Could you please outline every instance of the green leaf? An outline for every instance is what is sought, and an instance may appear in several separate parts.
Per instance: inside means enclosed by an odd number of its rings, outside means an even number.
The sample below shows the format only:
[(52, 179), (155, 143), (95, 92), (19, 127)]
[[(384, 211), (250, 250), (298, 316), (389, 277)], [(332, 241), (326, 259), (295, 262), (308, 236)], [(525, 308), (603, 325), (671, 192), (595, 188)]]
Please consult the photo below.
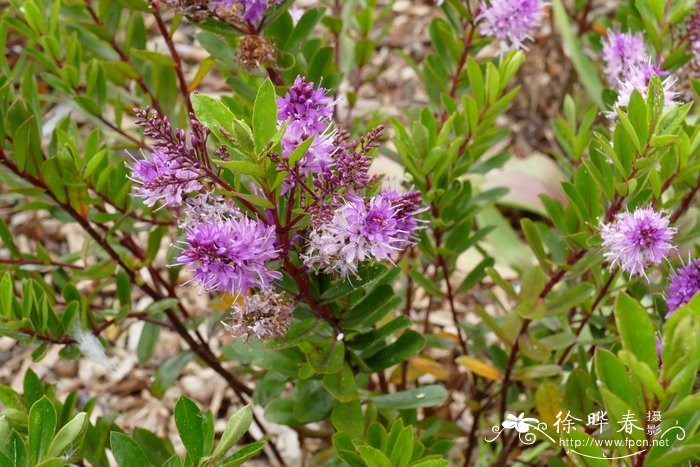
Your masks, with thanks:
[(156, 371), (151, 389), (152, 393), (157, 397), (162, 397), (166, 391), (188, 363), (194, 358), (195, 354), (191, 351), (185, 351), (166, 360)]
[(174, 408), (174, 416), (179, 435), (187, 451), (188, 455), (195, 465), (204, 456), (204, 421), (201, 413), (197, 405), (192, 401), (184, 396), (181, 396)]
[(664, 413), (665, 419), (670, 419), (679, 418), (691, 414), (700, 413), (700, 393), (697, 393), (686, 397), (676, 404), (669, 410)]
[(367, 467), (393, 467), (392, 463), (384, 453), (380, 450), (371, 446), (357, 446), (356, 449), (359, 453), (361, 457), (366, 463)]
[(256, 455), (263, 449), (265, 445), (265, 441), (259, 441), (254, 443), (247, 445), (228, 458), (222, 463), (222, 467), (236, 467), (241, 465), (248, 460), (252, 458)]
[(334, 427), (337, 431), (349, 433), (352, 437), (361, 437), (364, 430), (364, 420), (362, 410), (359, 399), (358, 399), (345, 403), (336, 403), (332, 409), (331, 420)]
[(626, 350), (620, 350), (618, 353), (618, 358), (628, 367), (631, 372), (642, 384), (646, 391), (654, 394), (659, 400), (663, 400), (665, 396), (663, 387), (661, 386), (657, 372), (652, 370), (646, 365), (641, 364), (633, 354)]
[(158, 65), (167, 67), (174, 68), (175, 64), (170, 57), (155, 51), (146, 50), (132, 49), (129, 53), (138, 58)]
[(235, 174), (242, 174), (260, 178), (265, 176), (264, 170), (257, 164), (252, 162), (240, 160), (228, 161), (213, 160), (215, 164), (230, 170)]
[(323, 387), (334, 397), (341, 402), (348, 402), (357, 398), (358, 396), (357, 388), (354, 373), (348, 364), (345, 364), (342, 370), (336, 373), (325, 375), (322, 380)]
[(570, 23), (570, 19), (564, 6), (561, 0), (553, 0), (552, 5), (554, 12), (555, 23), (561, 34), (562, 39), (569, 53), (580, 80), (587, 91), (590, 97), (601, 110), (605, 107), (602, 99), (603, 87), (596, 68), (590, 60), (586, 57), (578, 37), (573, 31)]
[(5, 273), (0, 281), (0, 315), (1, 315), (7, 318), (12, 318), (13, 288), (13, 284), (9, 272), (5, 272)]
[(168, 438), (160, 438), (150, 431), (136, 427), (131, 434), (132, 438), (142, 449), (152, 464), (159, 466), (165, 462), (173, 455), (174, 451), (172, 444)]
[(294, 417), (299, 423), (303, 424), (321, 421), (328, 418), (335, 403), (335, 399), (324, 390), (320, 381), (316, 380), (303, 380), (298, 383), (294, 391), (294, 402), (293, 411)]
[(419, 388), (388, 394), (379, 395), (371, 398), (377, 408), (399, 410), (412, 409), (440, 405), (446, 401), (448, 393), (444, 386), (440, 385), (427, 385)]
[(275, 207), (269, 200), (261, 196), (243, 193), (237, 193), (235, 197), (241, 198), (249, 202), (255, 206), (260, 207), (266, 209), (274, 209)]
[[(229, 108), (220, 100), (212, 97), (200, 94), (194, 94), (191, 97), (195, 113), (200, 122), (212, 131), (222, 142), (227, 143), (231, 142), (230, 138), (233, 137), (236, 146), (246, 155), (252, 155), (254, 148), (253, 136), (249, 127), (242, 121), (236, 118)], [(223, 129), (227, 134), (222, 133)]]
[(263, 83), (259, 89), (254, 103), (253, 114), (253, 132), (256, 150), (259, 154), (268, 142), (273, 138), (277, 130), (277, 114), (276, 95), (274, 85), (268, 77)]
[(372, 312), (380, 308), (394, 297), (394, 291), (390, 285), (381, 285), (365, 296), (358, 302), (351, 309), (344, 313), (341, 319), (345, 328), (353, 327), (358, 325), (364, 321)]
[(296, 425), (301, 424), (294, 415), (294, 411), (295, 401), (291, 399), (276, 399), (269, 402), (265, 407), (265, 418), (271, 422), (284, 425)]
[(561, 366), (554, 364), (545, 364), (541, 365), (537, 365), (524, 367), (513, 371), (513, 378), (519, 380), (523, 380), (543, 378), (557, 375), (561, 373)]
[(161, 467), (180, 467), (182, 466), (182, 462), (178, 455), (173, 455), (164, 462)]
[(375, 371), (378, 371), (400, 363), (421, 351), (425, 344), (425, 337), (416, 331), (410, 330), (401, 335), (395, 342), (381, 350), (371, 357), (366, 360), (367, 365)]
[(57, 416), (55, 408), (48, 398), (44, 396), (31, 407), (28, 420), (28, 433), (29, 455), (30, 464), (34, 465), (43, 460), (56, 430)]
[(236, 442), (238, 442), (248, 429), (252, 422), (253, 418), (252, 408), (248, 405), (246, 405), (234, 413), (229, 420), (218, 444), (212, 454), (212, 458), (215, 460), (225, 455)]
[(27, 456), (27, 449), (24, 441), (20, 435), (15, 431), (13, 431), (10, 437), (8, 444), (5, 448), (5, 451), (10, 459), (13, 466), (26, 466), (28, 461)]
[(46, 453), (47, 457), (53, 457), (58, 456), (82, 434), (87, 424), (87, 413), (83, 412), (80, 412), (70, 421), (60, 429), (52, 441)]
[(294, 168), (299, 160), (301, 160), (308, 151), (315, 139), (315, 135), (311, 136), (303, 141), (297, 146), (289, 157), (288, 162), (290, 168)]
[(294, 29), (285, 40), (282, 49), (288, 52), (293, 52), (296, 47), (309, 35), (319, 21), (323, 16), (324, 10), (320, 8), (314, 8), (308, 10), (298, 21)]
[(115, 459), (120, 467), (138, 467), (149, 466), (150, 462), (141, 448), (138, 444), (125, 434), (117, 432), (110, 432), (110, 446)]
[(23, 382), (23, 391), (26, 404), (31, 407), (33, 404), (44, 396), (44, 389), (42, 383), (34, 371), (30, 367), (25, 374)]
[(306, 355), (308, 362), (316, 373), (329, 374), (336, 373), (342, 369), (345, 353), (344, 342), (333, 339), (332, 341), (325, 341), (318, 347), (313, 347)]
[(159, 338), (160, 330), (160, 326), (150, 322), (145, 322), (142, 329), (137, 346), (137, 356), (140, 363), (145, 364), (149, 359)]
[(637, 393), (631, 383), (626, 370), (623, 364), (616, 356), (606, 349), (597, 348), (594, 359), (596, 372), (600, 385), (606, 387), (617, 396), (635, 406), (637, 405)]
[(437, 284), (416, 269), (412, 269), (409, 273), (412, 279), (417, 283), (431, 295), (435, 297), (442, 298), (444, 295)]
[(655, 373), (658, 369), (658, 362), (656, 352), (656, 342), (654, 334), (654, 326), (650, 318), (644, 309), (632, 298), (628, 295), (623, 293), (619, 295), (615, 305), (614, 311), (616, 323), (622, 339), (623, 348), (627, 349), (636, 356), (639, 361), (647, 364)]

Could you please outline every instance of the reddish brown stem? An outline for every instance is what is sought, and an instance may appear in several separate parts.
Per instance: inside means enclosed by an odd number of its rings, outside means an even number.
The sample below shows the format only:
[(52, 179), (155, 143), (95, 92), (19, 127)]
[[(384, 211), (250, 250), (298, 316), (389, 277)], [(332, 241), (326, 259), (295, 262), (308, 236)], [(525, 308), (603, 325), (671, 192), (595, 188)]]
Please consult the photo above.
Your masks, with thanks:
[(0, 264), (21, 265), (30, 265), (51, 266), (64, 268), (77, 269), (84, 269), (84, 267), (82, 266), (70, 263), (52, 261), (48, 263), (38, 260), (23, 258), (19, 259), (0, 259)]
[(175, 71), (177, 76), (180, 92), (184, 100), (188, 110), (188, 113), (194, 115), (194, 109), (191, 101), (189, 88), (182, 69), (182, 61), (166, 25), (160, 13), (158, 1), (154, 1), (151, 5), (158, 29), (165, 41), (173, 61)]

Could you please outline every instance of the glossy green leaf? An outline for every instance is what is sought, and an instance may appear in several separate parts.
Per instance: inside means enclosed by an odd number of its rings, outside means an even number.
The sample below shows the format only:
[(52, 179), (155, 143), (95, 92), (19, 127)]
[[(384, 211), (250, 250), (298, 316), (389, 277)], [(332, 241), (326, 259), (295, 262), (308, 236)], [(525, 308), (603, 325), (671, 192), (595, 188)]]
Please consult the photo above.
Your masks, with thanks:
[(273, 137), (277, 130), (277, 114), (276, 95), (274, 86), (270, 80), (266, 79), (259, 89), (254, 103), (253, 114), (253, 132), (256, 151), (261, 152), (265, 146)]
[(414, 409), (422, 407), (429, 407), (442, 404), (447, 398), (448, 392), (442, 385), (429, 385), (418, 388), (394, 393), (375, 396), (371, 398), (377, 408), (384, 409), (392, 409), (397, 410)]
[(29, 412), (28, 426), (29, 461), (33, 466), (44, 459), (53, 438), (57, 422), (57, 416), (55, 408), (48, 398), (44, 396), (32, 406)]
[(120, 467), (142, 467), (150, 465), (150, 463), (145, 454), (138, 444), (125, 434), (117, 432), (110, 432), (110, 446), (115, 459)]
[(48, 457), (53, 457), (58, 456), (72, 444), (75, 443), (78, 438), (83, 432), (87, 425), (88, 420), (85, 412), (79, 413), (59, 430), (49, 446), (46, 455)]
[(635, 355), (639, 361), (648, 365), (650, 369), (656, 371), (658, 368), (658, 362), (656, 352), (656, 342), (654, 334), (654, 326), (646, 311), (632, 298), (628, 295), (623, 293), (619, 295), (614, 308), (616, 323), (621, 336), (623, 347)]
[(236, 442), (238, 442), (248, 429), (252, 422), (253, 418), (252, 408), (248, 405), (235, 412), (229, 420), (218, 444), (212, 454), (212, 459), (218, 459), (224, 456)]
[(202, 458), (204, 454), (204, 419), (197, 405), (188, 398), (181, 396), (174, 408), (174, 413), (175, 423), (181, 439), (187, 450), (188, 457), (196, 464), (198, 460)]

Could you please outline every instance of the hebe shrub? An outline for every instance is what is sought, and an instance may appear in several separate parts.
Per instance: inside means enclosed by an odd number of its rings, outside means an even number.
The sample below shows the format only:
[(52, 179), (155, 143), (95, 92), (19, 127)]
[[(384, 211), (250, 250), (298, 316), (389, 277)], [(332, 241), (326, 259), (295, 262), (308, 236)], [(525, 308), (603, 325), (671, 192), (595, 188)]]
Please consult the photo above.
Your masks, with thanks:
[[(92, 360), (110, 370), (110, 354), (134, 325), (141, 326), (135, 351), (140, 365), (153, 376), (148, 389), (172, 415), (175, 434), (119, 427), (113, 407), (96, 409), (103, 394), (66, 392), (59, 376), (44, 382), (29, 367), (20, 388), (0, 385), (0, 465), (236, 466), (248, 461), (274, 465), (431, 466), (450, 465), (692, 465), (700, 458), (698, 375), (700, 360), (700, 273), (696, 195), (700, 185), (700, 128), (692, 105), (698, 90), (698, 11), (693, 1), (577, 2), (525, 0), (410, 2), (366, 0), (306, 2), (287, 0), (9, 0), (0, 13), (0, 203), (0, 333), (5, 341), (30, 348), (36, 362), (58, 346), (62, 360)], [(226, 382), (229, 410), (215, 412), (182, 395), (172, 407), (164, 397), (188, 365), (207, 367)], [(37, 226), (49, 219), (82, 232), (77, 242), (29, 238), (15, 221), (28, 211)], [(395, 69), (380, 60), (383, 53), (409, 72), (409, 105), (386, 102), (379, 82)], [(407, 8), (416, 8), (412, 21), (429, 21), (425, 35), (403, 38), (406, 51), (389, 48), (387, 36), (405, 20)], [(165, 332), (178, 335), (182, 350), (158, 361), (154, 355)], [(370, 89), (387, 108), (362, 106)], [(195, 61), (182, 56), (189, 46), (202, 50)], [(294, 436), (278, 436), (279, 425), (290, 427)], [(225, 92), (214, 92), (211, 81), (225, 82)]]

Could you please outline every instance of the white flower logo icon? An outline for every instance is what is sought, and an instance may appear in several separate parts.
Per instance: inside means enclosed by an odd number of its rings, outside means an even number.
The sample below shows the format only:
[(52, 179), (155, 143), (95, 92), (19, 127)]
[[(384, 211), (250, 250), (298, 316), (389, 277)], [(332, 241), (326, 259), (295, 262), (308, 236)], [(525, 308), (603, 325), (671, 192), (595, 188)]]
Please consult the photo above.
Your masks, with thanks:
[(525, 413), (521, 413), (517, 418), (514, 414), (507, 414), (506, 419), (502, 423), (502, 427), (506, 429), (516, 429), (520, 433), (528, 433), (530, 429), (529, 423), (537, 423), (540, 421), (535, 418), (524, 418)]

